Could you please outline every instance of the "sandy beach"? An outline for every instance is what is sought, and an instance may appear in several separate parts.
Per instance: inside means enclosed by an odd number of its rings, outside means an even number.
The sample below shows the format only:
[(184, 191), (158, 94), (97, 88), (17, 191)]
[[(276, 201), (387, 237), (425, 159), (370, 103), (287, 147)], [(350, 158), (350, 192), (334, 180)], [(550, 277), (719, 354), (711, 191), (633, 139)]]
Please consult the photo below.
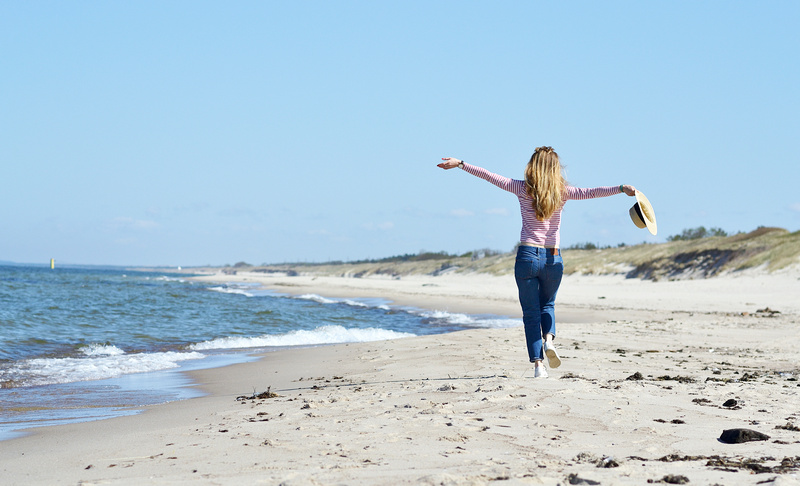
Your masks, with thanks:
[[(651, 282), (612, 276), (566, 276), (557, 301), (558, 347), (564, 364), (545, 379), (535, 379), (526, 357), (522, 328), (482, 329), (386, 341), (265, 352), (258, 361), (190, 373), (207, 396), (147, 408), (142, 414), (100, 421), (34, 429), (26, 437), (0, 442), (1, 484), (361, 484), (648, 484), (800, 484), (800, 343), (797, 338), (800, 319), (800, 273), (788, 271), (772, 274), (753, 272), (707, 279)], [(461, 312), (520, 317), (513, 277), (477, 274), (383, 278), (347, 278), (242, 273), (199, 277), (212, 282), (253, 282), (286, 294), (313, 293), (330, 297), (379, 297), (398, 305)], [(767, 435), (768, 439), (730, 444), (718, 440), (726, 429), (747, 429)]]

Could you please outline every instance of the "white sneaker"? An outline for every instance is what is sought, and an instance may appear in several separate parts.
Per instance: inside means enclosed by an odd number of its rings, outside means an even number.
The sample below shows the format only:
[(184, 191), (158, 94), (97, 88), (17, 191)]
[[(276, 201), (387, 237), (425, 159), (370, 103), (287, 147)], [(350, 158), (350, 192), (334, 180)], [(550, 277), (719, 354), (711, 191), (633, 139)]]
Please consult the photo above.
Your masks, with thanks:
[(544, 366), (537, 366), (539, 367), (535, 367), (534, 374), (534, 378), (547, 378), (548, 376), (547, 372)]
[(561, 365), (561, 361), (555, 348), (551, 343), (545, 341), (544, 346), (544, 352), (548, 359), (548, 363), (550, 367), (554, 369), (559, 367)]

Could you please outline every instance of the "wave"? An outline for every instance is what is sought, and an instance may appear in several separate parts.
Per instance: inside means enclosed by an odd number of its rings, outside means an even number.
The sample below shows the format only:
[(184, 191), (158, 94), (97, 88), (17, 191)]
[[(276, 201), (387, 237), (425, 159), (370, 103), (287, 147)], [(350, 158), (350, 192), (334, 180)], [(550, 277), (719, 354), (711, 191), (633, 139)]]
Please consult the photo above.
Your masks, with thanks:
[(82, 347), (78, 349), (85, 355), (90, 357), (101, 356), (117, 356), (126, 353), (121, 349), (113, 345), (95, 344), (90, 345)]
[(418, 315), (428, 320), (446, 321), (449, 324), (460, 326), (467, 328), (492, 328), (497, 329), (517, 327), (524, 325), (520, 319), (515, 319), (492, 316), (469, 315), (460, 313), (452, 313), (445, 311), (435, 310), (437, 311), (419, 311)]
[[(444, 322), (451, 325), (468, 328), (505, 328), (518, 327), (523, 325), (522, 320), (501, 317), (497, 316), (475, 315), (470, 315), (459, 313), (452, 313), (440, 310), (432, 311), (410, 308), (401, 308), (405, 311), (411, 314), (419, 316), (426, 320)], [(372, 304), (365, 302), (348, 299), (333, 299), (321, 296), (317, 294), (304, 294), (293, 298), (313, 301), (322, 304), (343, 304), (355, 307), (368, 308), (376, 308), (388, 311), (394, 310), (386, 304)]]
[[(161, 275), (163, 276), (155, 277), (154, 280), (158, 281), (177, 282), (181, 283), (185, 283), (188, 281), (187, 280), (181, 277), (174, 277), (165, 275)], [(147, 280), (151, 277), (146, 277)]]
[(247, 297), (254, 297), (254, 294), (250, 290), (252, 289), (248, 287), (237, 285), (225, 284), (220, 286), (210, 287), (209, 286), (208, 290), (224, 293), (235, 294), (243, 295)]
[(383, 305), (373, 306), (367, 303), (349, 299), (334, 299), (328, 298), (315, 294), (304, 294), (294, 297), (294, 298), (312, 301), (323, 304), (344, 304), (355, 307), (370, 308), (368, 307), (387, 308), (389, 307)]
[[(284, 296), (292, 299), (306, 300), (325, 305), (341, 304), (357, 308), (373, 308), (388, 311), (395, 311), (399, 310), (422, 317), (424, 320), (443, 322), (448, 325), (466, 328), (493, 328), (497, 329), (523, 326), (522, 320), (497, 316), (479, 315), (471, 315), (460, 313), (453, 313), (439, 310), (429, 311), (413, 308), (393, 307), (386, 304), (380, 299), (363, 299), (357, 300), (341, 298), (342, 299), (325, 297), (318, 294), (309, 293), (296, 296)], [(244, 295), (248, 297), (253, 297), (252, 288), (254, 284), (227, 284), (220, 286), (208, 288), (211, 290), (220, 292)], [(245, 346), (221, 346), (222, 348), (235, 347), (258, 347), (247, 345)], [(241, 338), (229, 338), (235, 340)]]
[(233, 336), (215, 339), (191, 345), (189, 349), (198, 350), (242, 348), (273, 347), (330, 344), (356, 342), (367, 342), (402, 338), (416, 336), (414, 334), (375, 328), (347, 328), (337, 325), (329, 325), (310, 330), (298, 330), (276, 335), (265, 335), (253, 337), (237, 337)]
[(181, 361), (206, 358), (204, 354), (197, 352), (167, 352), (126, 354), (114, 346), (102, 345), (92, 345), (81, 349), (88, 356), (83, 358), (37, 358), (20, 361), (10, 367), (0, 370), (0, 382), (3, 386), (14, 387), (45, 385), (114, 378), (125, 374), (149, 372), (176, 368)]

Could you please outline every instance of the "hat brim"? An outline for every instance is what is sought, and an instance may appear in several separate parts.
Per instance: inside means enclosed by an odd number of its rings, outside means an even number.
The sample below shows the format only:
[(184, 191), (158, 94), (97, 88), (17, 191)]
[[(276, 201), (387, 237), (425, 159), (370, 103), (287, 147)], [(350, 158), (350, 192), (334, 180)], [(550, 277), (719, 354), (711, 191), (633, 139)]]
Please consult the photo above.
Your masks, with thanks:
[(637, 202), (631, 209), (630, 213), (631, 218), (638, 227), (646, 227), (652, 235), (657, 235), (657, 224), (655, 214), (651, 204), (647, 198), (642, 192), (637, 190), (635, 195)]

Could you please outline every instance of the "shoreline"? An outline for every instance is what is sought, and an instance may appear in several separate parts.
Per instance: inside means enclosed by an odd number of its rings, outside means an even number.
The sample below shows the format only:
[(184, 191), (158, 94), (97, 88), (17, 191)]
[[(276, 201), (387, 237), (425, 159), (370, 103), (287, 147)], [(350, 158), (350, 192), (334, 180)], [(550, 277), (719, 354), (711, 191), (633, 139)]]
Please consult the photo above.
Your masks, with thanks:
[[(556, 303), (557, 320), (587, 319), (599, 312), (669, 312), (677, 310), (708, 313), (754, 313), (763, 308), (776, 309), (786, 314), (800, 315), (800, 301), (796, 297), (800, 291), (800, 271), (771, 274), (762, 272), (690, 280), (656, 281), (632, 279), (619, 275), (564, 275)], [(194, 281), (221, 283), (251, 283), (279, 293), (293, 295), (312, 294), (343, 298), (381, 298), (397, 305), (471, 314), (495, 314), (522, 319), (513, 275), (496, 276), (485, 274), (412, 275), (400, 278), (378, 277), (357, 278), (310, 275), (288, 276), (284, 274), (241, 272), (234, 275), (220, 273), (190, 277)]]
[[(671, 475), (685, 475), (694, 484), (753, 484), (776, 477), (774, 484), (796, 484), (798, 468), (779, 469), (781, 458), (796, 456), (800, 432), (777, 427), (800, 422), (798, 374), (796, 279), (783, 282), (769, 276), (701, 283), (628, 283), (602, 277), (581, 277), (563, 282), (559, 298), (559, 349), (565, 364), (544, 380), (533, 380), (520, 328), (474, 330), (393, 340), (281, 350), (261, 354), (256, 361), (186, 373), (208, 396), (148, 407), (139, 415), (35, 429), (32, 435), (0, 442), (0, 468), (10, 484), (43, 484), (84, 481), (132, 484), (143, 481), (179, 483), (199, 480), (208, 484), (292, 481), (296, 484), (389, 484), (475, 484), (485, 484), (501, 478), (515, 484), (563, 484), (570, 475), (607, 484), (637, 484)], [(315, 293), (329, 297), (387, 298), (400, 305), (467, 313), (519, 316), (513, 277), (454, 276), (394, 280), (275, 276), (257, 282), (282, 293)], [(729, 445), (717, 441), (722, 429), (748, 427), (772, 436), (768, 441)], [(667, 454), (729, 458), (724, 471), (707, 465), (708, 460), (658, 461)], [(764, 475), (735, 465), (735, 459), (756, 459), (772, 455), (776, 461), (761, 461)], [(269, 389), (280, 397), (248, 400), (236, 399)], [(214, 282), (254, 279), (254, 275), (219, 275)], [(41, 468), (41, 457), (52, 458), (54, 467)], [(777, 314), (757, 313), (764, 307), (781, 311)], [(721, 406), (728, 399), (737, 400), (737, 407)], [(612, 461), (619, 467), (597, 467)]]

